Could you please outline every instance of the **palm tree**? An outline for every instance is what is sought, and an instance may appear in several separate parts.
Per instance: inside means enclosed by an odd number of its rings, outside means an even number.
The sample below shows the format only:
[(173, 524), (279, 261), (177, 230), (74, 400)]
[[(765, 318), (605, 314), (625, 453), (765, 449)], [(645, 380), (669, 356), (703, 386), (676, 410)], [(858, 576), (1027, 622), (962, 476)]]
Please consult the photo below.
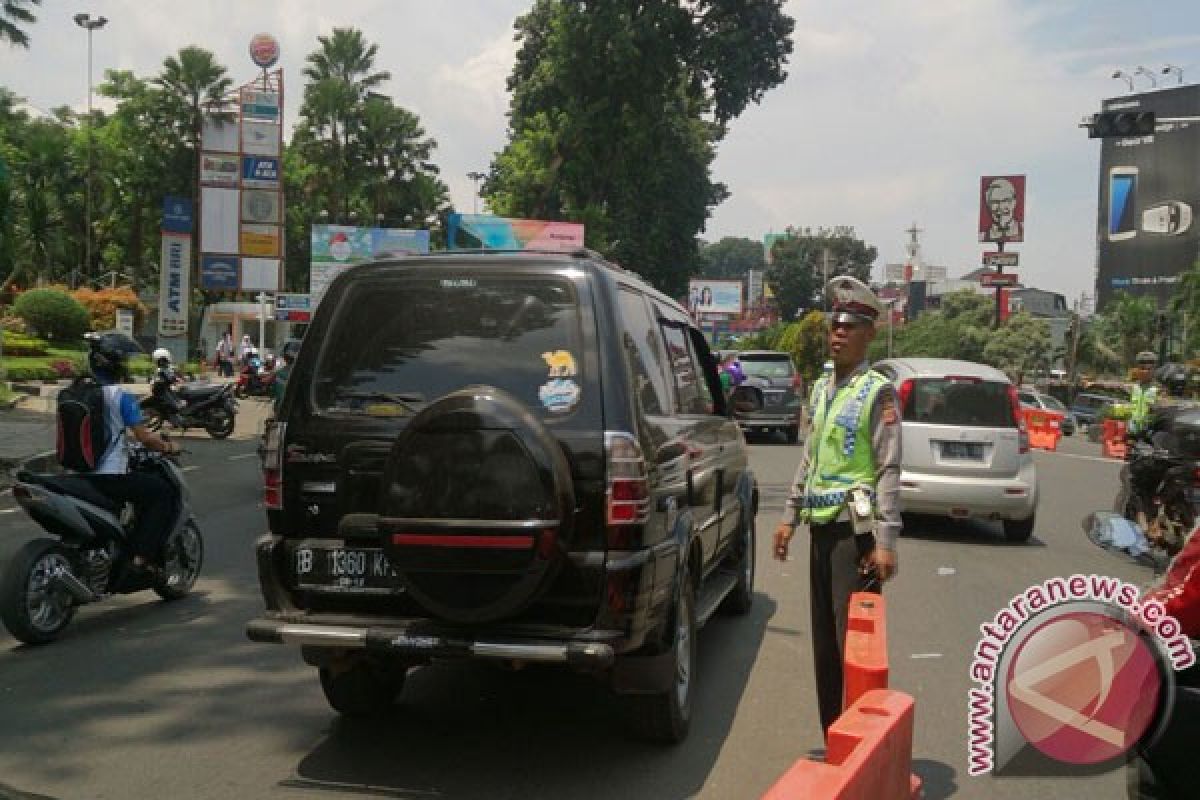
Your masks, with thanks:
[(20, 26), (35, 23), (37, 18), (28, 7), (39, 5), (42, 0), (0, 0), (0, 41), (7, 40), (15, 46), (29, 48), (29, 37)]
[(306, 59), (309, 64), (304, 71), (305, 76), (314, 82), (326, 79), (337, 79), (356, 88), (359, 100), (365, 100), (366, 93), (391, 79), (391, 74), (386, 71), (373, 72), (378, 46), (367, 42), (362, 32), (351, 28), (335, 28), (331, 36), (319, 36), (320, 49), (310, 54)]
[(1197, 261), (1190, 270), (1182, 274), (1174, 295), (1171, 300), (1170, 306), (1182, 328), (1182, 344), (1184, 351), (1182, 355), (1185, 361), (1200, 349), (1200, 276), (1200, 261)]

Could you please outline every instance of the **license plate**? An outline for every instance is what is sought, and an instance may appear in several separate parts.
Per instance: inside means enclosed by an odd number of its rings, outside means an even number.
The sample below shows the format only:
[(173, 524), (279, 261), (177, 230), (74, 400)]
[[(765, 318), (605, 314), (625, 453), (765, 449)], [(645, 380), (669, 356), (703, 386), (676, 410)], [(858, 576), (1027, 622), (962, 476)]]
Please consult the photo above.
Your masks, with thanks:
[(391, 594), (402, 591), (398, 576), (382, 551), (377, 548), (351, 548), (297, 547), (293, 555), (293, 564), (296, 588), (323, 592)]
[(948, 459), (961, 460), (982, 461), (984, 456), (984, 447), (982, 443), (959, 442), (944, 442), (942, 445), (942, 457)]
[(764, 404), (768, 406), (777, 406), (783, 403), (784, 392), (766, 392), (764, 395)]

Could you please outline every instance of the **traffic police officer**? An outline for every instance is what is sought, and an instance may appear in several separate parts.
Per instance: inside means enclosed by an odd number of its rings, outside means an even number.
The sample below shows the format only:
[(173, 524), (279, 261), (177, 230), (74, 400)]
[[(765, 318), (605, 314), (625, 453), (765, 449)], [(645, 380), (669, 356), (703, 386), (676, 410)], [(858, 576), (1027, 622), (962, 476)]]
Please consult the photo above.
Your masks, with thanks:
[(1153, 352), (1144, 351), (1137, 354), (1135, 375), (1138, 382), (1132, 387), (1130, 400), (1132, 407), (1129, 425), (1129, 434), (1138, 435), (1144, 433), (1150, 423), (1151, 413), (1158, 399), (1158, 388), (1154, 384), (1154, 369), (1157, 363), (1157, 358)]
[(899, 412), (894, 388), (884, 376), (868, 368), (865, 356), (884, 306), (865, 284), (847, 275), (830, 280), (827, 290), (833, 301), (828, 338), (833, 367), (814, 384), (810, 404), (809, 433), (783, 518), (775, 533), (775, 558), (785, 560), (797, 523), (806, 522), (810, 530), (810, 596), (811, 626), (820, 719), (825, 732), (842, 712), (843, 692), (842, 662), (850, 595), (856, 591), (877, 589), (897, 572), (896, 541), (902, 526), (898, 505), (901, 447)]

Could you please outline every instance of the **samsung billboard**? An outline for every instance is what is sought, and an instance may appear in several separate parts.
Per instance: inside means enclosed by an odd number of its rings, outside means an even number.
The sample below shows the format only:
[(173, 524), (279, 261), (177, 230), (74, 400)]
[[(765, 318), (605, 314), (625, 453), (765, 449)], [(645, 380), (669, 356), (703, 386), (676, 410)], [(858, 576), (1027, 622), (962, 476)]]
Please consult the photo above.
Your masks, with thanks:
[(1200, 141), (1200, 122), (1168, 122), (1163, 118), (1200, 117), (1200, 85), (1191, 85), (1117, 97), (1104, 102), (1104, 110), (1154, 111), (1159, 119), (1155, 135), (1102, 139), (1097, 236), (1096, 294), (1100, 308), (1120, 290), (1154, 297), (1162, 304), (1172, 295), (1181, 274), (1200, 257)]

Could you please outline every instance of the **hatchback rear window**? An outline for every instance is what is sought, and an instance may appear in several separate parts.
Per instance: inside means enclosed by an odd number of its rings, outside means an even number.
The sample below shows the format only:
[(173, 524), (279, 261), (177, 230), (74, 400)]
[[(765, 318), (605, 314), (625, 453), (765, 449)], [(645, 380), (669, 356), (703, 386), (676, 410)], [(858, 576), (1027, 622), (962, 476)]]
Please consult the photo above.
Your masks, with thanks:
[(467, 386), (485, 384), (510, 392), (530, 410), (552, 420), (597, 407), (595, 392), (589, 392), (582, 358), (584, 341), (578, 297), (571, 281), (551, 276), (482, 276), (476, 275), (414, 276), (382, 283), (364, 283), (352, 288), (342, 301), (333, 327), (326, 338), (314, 385), (316, 404), (325, 411), (403, 417), (448, 393)]
[(912, 422), (973, 427), (1016, 427), (1007, 384), (995, 381), (942, 378), (921, 378), (915, 380), (912, 390), (907, 395), (902, 411), (903, 420)]
[(785, 355), (781, 354), (777, 356), (770, 355), (742, 356), (738, 359), (744, 371), (748, 377), (770, 378), (787, 378), (792, 376), (794, 370), (790, 358)]

